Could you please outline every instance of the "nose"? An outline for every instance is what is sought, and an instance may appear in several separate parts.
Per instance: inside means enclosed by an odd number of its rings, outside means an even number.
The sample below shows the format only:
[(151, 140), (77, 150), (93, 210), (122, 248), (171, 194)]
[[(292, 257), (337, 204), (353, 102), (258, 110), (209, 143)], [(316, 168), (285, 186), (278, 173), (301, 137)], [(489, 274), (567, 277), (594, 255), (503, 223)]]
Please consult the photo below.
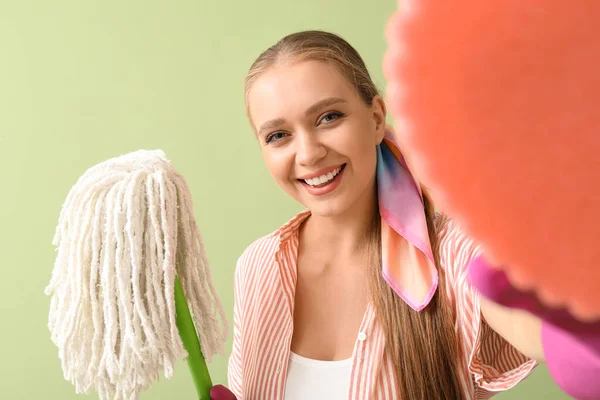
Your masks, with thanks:
[(322, 143), (316, 135), (308, 133), (302, 133), (297, 136), (297, 141), (296, 160), (299, 165), (306, 166), (310, 166), (315, 164), (326, 156), (327, 152), (326, 146)]

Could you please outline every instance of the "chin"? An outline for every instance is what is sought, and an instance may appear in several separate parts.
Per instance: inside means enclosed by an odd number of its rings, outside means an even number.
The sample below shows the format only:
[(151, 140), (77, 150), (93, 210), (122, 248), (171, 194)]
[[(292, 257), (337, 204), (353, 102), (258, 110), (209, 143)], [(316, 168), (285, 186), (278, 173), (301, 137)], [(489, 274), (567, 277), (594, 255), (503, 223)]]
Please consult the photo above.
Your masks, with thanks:
[(327, 200), (329, 201), (317, 202), (310, 202), (304, 203), (306, 207), (310, 210), (313, 215), (321, 217), (327, 217), (329, 218), (342, 216), (348, 212), (350, 207), (347, 203), (343, 201)]

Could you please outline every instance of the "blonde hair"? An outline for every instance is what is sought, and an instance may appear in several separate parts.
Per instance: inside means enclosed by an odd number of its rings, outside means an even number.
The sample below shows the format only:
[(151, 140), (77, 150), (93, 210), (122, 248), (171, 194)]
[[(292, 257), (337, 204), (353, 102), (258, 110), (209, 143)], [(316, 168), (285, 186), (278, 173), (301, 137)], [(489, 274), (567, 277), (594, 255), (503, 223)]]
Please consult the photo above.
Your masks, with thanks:
[[(439, 288), (430, 305), (419, 313), (413, 310), (387, 285), (382, 275), (380, 218), (377, 211), (373, 216), (373, 221), (367, 240), (371, 257), (369, 268), (369, 293), (377, 313), (377, 317), (385, 331), (387, 351), (393, 361), (399, 392), (399, 398), (415, 400), (448, 399), (463, 399), (464, 395), (457, 372), (458, 354), (457, 340), (454, 329), (454, 314), (447, 302), (444, 271), (439, 268), (433, 210), (432, 204), (425, 194), (424, 206), (432, 245), (439, 274)], [(268, 69), (280, 62), (311, 60), (325, 62), (332, 66), (351, 83), (365, 104), (370, 105), (379, 93), (360, 54), (341, 37), (331, 33), (320, 31), (306, 31), (288, 35), (262, 53), (251, 67), (245, 81), (245, 96), (247, 109), (249, 114), (248, 94), (254, 82)]]
[(262, 53), (252, 65), (245, 80), (245, 101), (248, 108), (248, 94), (255, 80), (265, 71), (279, 62), (311, 60), (328, 63), (336, 68), (353, 86), (361, 98), (367, 105), (371, 105), (373, 99), (379, 92), (373, 82), (363, 60), (357, 51), (341, 38), (333, 34), (321, 31), (304, 31), (285, 37)]
[(75, 385), (77, 393), (86, 393), (94, 387), (102, 400), (137, 399), (139, 392), (149, 388), (162, 371), (168, 379), (173, 375), (175, 362), (187, 356), (177, 329), (174, 294), (175, 276), (179, 278), (192, 313), (204, 356), (209, 361), (215, 353), (221, 352), (228, 330), (225, 314), (212, 284), (209, 266), (201, 236), (195, 221), (191, 197), (183, 177), (175, 171), (162, 151), (141, 150), (106, 161), (87, 170), (71, 189), (62, 208), (53, 244), (59, 248), (51, 280), (45, 291), (51, 298), (49, 325), (52, 340), (58, 348), (65, 378)]

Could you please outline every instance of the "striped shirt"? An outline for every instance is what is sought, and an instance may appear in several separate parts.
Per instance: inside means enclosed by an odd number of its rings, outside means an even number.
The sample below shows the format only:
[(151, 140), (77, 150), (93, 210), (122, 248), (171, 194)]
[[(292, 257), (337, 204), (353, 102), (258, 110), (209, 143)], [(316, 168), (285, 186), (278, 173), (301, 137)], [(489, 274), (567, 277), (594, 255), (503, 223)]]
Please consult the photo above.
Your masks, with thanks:
[[(234, 332), (232, 353), (229, 360), (229, 387), (239, 400), (283, 400), (293, 331), (293, 316), (296, 279), (296, 265), (299, 243), (299, 226), (311, 213), (305, 210), (274, 232), (253, 242), (239, 258), (235, 274)], [(456, 314), (455, 329), (459, 345), (459, 375), (467, 400), (488, 399), (498, 392), (509, 389), (530, 374), (536, 364), (518, 351), (487, 325), (480, 314), (480, 296), (468, 285), (466, 265), (479, 250), (475, 243), (464, 235), (451, 220), (444, 216), (437, 216), (436, 223), (441, 268), (445, 270), (448, 301), (454, 306)], [(362, 321), (352, 357), (353, 361), (349, 396), (350, 400), (398, 399), (393, 365), (385, 350), (383, 328), (377, 321), (374, 308), (369, 304)]]

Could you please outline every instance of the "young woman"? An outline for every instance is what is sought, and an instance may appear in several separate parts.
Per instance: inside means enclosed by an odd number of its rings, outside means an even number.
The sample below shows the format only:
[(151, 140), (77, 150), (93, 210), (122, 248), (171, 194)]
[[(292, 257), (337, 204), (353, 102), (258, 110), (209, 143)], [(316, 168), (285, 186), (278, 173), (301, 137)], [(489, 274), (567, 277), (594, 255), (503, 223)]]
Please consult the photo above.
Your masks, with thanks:
[(267, 168), (284, 191), (307, 208), (276, 231), (252, 243), (239, 259), (235, 279), (234, 343), (229, 365), (229, 387), (239, 400), (354, 399), (484, 399), (514, 386), (528, 375), (542, 357), (539, 319), (486, 302), (467, 283), (467, 266), (480, 249), (445, 215), (434, 216), (433, 207), (422, 188), (414, 181), (386, 123), (386, 107), (359, 54), (339, 36), (317, 30), (288, 35), (262, 54), (252, 66), (246, 81), (245, 96), (249, 119), (259, 142)]

